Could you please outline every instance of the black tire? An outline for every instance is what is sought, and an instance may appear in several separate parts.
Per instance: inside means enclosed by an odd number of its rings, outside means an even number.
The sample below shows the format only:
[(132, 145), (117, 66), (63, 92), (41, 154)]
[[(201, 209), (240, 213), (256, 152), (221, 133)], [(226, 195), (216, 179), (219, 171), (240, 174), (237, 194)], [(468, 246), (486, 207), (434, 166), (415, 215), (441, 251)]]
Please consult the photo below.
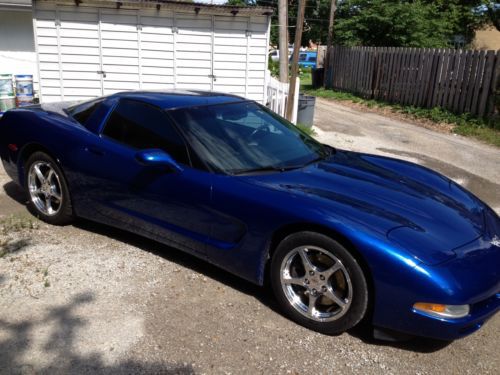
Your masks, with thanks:
[[(24, 187), (28, 198), (28, 202), (27, 206), (29, 211), (35, 216), (48, 223), (54, 225), (65, 225), (71, 223), (74, 217), (68, 186), (63, 172), (55, 160), (44, 152), (35, 152), (29, 156), (25, 164)], [(55, 194), (59, 195), (60, 199), (52, 198), (51, 205), (56, 206), (51, 214), (44, 212), (40, 205), (36, 203), (37, 199), (30, 191), (30, 172), (35, 165), (41, 165), (45, 168), (47, 176), (50, 168), (56, 173), (50, 180), (56, 183), (50, 184), (58, 189), (52, 188)], [(41, 193), (37, 195), (42, 202), (48, 198)], [(37, 182), (40, 183), (40, 180), (37, 176)]]
[[(281, 309), (289, 318), (303, 326), (318, 332), (331, 335), (339, 334), (353, 327), (363, 319), (367, 311), (369, 296), (367, 281), (359, 264), (349, 251), (338, 242), (327, 236), (314, 232), (299, 232), (288, 236), (279, 244), (271, 260), (270, 273), (271, 286), (276, 299)], [(300, 269), (304, 262), (304, 251), (312, 266), (307, 272), (306, 266)], [(293, 278), (294, 282), (282, 282), (282, 270), (292, 270), (285, 272), (289, 281)], [(338, 297), (339, 303), (335, 303), (333, 298), (327, 298), (333, 294)], [(310, 299), (313, 295), (313, 308), (310, 307)], [(332, 271), (340, 266), (340, 270)], [(319, 292), (315, 288), (322, 288)], [(314, 314), (324, 314), (319, 316)]]

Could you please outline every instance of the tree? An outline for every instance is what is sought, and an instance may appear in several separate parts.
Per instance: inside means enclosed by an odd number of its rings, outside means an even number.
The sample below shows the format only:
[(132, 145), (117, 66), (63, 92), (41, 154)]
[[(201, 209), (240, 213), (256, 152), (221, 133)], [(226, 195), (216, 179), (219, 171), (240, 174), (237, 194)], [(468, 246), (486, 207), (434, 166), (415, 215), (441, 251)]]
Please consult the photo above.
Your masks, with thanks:
[(460, 36), (467, 43), (473, 39), (475, 30), (484, 23), (484, 17), (479, 16), (474, 10), (481, 4), (481, 0), (423, 0), (419, 1), (399, 0), (347, 0), (342, 2), (338, 11), (336, 33), (338, 44), (353, 45), (411, 47), (451, 47), (456, 36)]

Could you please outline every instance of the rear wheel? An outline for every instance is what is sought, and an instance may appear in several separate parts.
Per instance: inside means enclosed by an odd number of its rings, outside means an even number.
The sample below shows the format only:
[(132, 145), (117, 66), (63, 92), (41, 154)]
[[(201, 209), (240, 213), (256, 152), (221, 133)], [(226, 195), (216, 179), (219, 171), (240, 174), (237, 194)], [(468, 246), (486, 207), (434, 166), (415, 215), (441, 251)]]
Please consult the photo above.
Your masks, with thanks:
[(325, 334), (339, 334), (353, 327), (362, 319), (366, 312), (368, 303), (368, 289), (366, 280), (362, 270), (355, 258), (340, 244), (329, 237), (318, 233), (310, 232), (300, 232), (286, 237), (279, 245), (273, 257), (271, 265), (271, 282), (274, 294), (282, 310), (293, 320), (306, 327)]
[(48, 155), (42, 152), (34, 152), (28, 159), (25, 165), (25, 188), (29, 196), (28, 208), (34, 215), (51, 224), (58, 225), (68, 224), (73, 218), (73, 213), (68, 189), (66, 181), (62, 171), (54, 160)]

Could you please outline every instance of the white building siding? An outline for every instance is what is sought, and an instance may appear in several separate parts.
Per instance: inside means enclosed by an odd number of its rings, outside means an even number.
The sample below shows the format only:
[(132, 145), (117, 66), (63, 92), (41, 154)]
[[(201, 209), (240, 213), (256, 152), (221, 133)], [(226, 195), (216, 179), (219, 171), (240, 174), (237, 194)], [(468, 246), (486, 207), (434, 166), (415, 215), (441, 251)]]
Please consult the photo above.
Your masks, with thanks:
[(211, 15), (168, 10), (132, 9), (118, 9), (54, 5), (49, 3), (38, 3), (35, 12), (35, 30), (41, 80), (41, 99), (47, 101), (87, 99), (124, 90), (145, 89), (187, 89), (210, 90), (233, 93), (263, 102), (265, 93), (265, 74), (267, 67), (267, 47), (269, 24), (268, 17)]

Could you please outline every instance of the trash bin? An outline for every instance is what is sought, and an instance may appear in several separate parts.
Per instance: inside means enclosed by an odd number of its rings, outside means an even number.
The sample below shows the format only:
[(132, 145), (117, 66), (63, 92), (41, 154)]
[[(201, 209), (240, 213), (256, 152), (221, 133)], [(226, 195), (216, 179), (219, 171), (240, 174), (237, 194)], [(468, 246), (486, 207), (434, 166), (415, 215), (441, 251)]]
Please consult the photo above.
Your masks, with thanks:
[(314, 113), (315, 103), (316, 97), (303, 95), (299, 95), (298, 103), (297, 124), (305, 125), (312, 128), (314, 117)]
[(324, 68), (318, 68), (312, 70), (312, 85), (313, 89), (317, 89), (323, 87), (324, 81)]

